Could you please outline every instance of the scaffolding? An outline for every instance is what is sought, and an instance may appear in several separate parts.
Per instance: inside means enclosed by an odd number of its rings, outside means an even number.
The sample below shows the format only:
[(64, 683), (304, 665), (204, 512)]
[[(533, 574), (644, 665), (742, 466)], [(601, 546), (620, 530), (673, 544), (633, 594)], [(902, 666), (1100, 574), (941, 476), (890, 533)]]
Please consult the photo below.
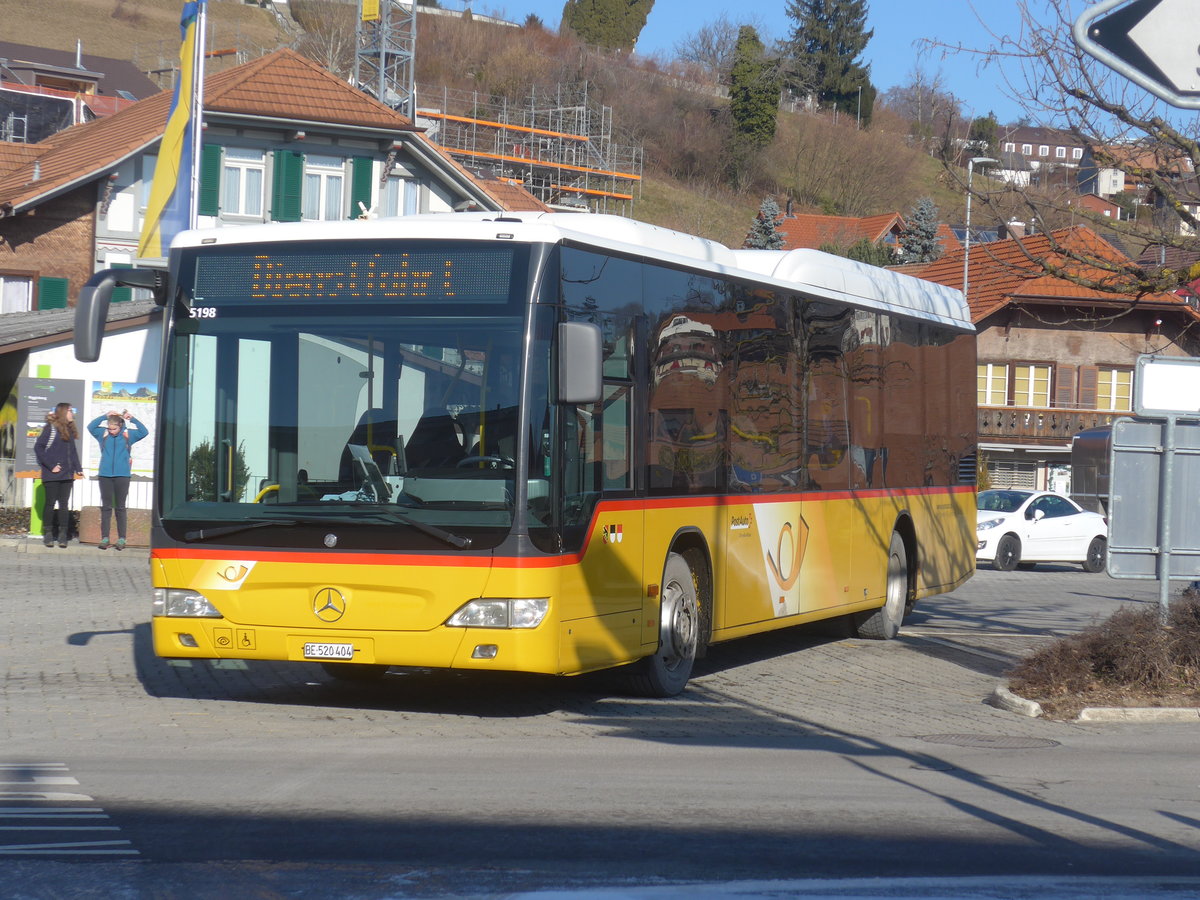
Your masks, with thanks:
[[(635, 194), (639, 195), (643, 168), (643, 148), (614, 142), (612, 108), (589, 103), (587, 84), (561, 84), (549, 91), (532, 88), (525, 101), (518, 103), (473, 92), (442, 89), (440, 107), (419, 106), (416, 121), (427, 128), (430, 137), (466, 167), (477, 170), (489, 169), (497, 176), (517, 181), (542, 201), (554, 207), (631, 215)], [(430, 92), (422, 92), (422, 98), (428, 100)]]

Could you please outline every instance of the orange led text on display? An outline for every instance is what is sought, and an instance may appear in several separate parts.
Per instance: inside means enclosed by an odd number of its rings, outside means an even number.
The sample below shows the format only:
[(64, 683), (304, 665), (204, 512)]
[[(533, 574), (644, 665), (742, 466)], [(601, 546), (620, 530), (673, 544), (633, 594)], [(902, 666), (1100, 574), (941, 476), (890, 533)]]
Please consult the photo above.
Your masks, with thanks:
[(269, 256), (257, 257), (253, 263), (249, 296), (253, 299), (279, 299), (373, 297), (403, 298), (433, 296), (446, 297), (455, 296), (452, 260), (443, 260), (441, 274), (427, 266), (422, 268), (412, 267), (407, 259), (385, 265), (370, 261), (365, 262), (352, 261), (340, 271), (306, 271), (297, 267), (293, 261), (272, 261)]

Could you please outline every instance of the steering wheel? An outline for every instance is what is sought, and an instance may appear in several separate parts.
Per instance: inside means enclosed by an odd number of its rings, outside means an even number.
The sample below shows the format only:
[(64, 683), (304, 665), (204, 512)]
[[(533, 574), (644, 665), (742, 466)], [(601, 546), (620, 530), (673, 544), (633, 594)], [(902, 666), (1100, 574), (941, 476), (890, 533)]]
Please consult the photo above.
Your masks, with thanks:
[(487, 463), (486, 468), (493, 469), (511, 469), (515, 468), (515, 461), (510, 458), (497, 455), (476, 455), (466, 457), (458, 462), (456, 468), (466, 468), (478, 463)]

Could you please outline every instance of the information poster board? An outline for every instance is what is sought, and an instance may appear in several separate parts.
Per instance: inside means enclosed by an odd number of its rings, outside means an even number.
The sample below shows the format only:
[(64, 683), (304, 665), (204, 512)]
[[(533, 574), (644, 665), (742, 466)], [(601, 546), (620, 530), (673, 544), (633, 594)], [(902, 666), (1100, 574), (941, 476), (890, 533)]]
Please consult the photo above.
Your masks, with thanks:
[(47, 414), (51, 413), (59, 403), (68, 402), (75, 411), (76, 421), (82, 435), (84, 423), (81, 419), (85, 411), (86, 383), (82, 380), (42, 378), (19, 378), (18, 383), (18, 431), (15, 449), (15, 473), (16, 477), (41, 478), (41, 470), (35, 451), (35, 444), (47, 420)]
[[(130, 383), (126, 382), (95, 381), (90, 383), (90, 393), (88, 399), (88, 418), (80, 423), (81, 432), (85, 432), (88, 443), (84, 465), (93, 477), (98, 469), (100, 453), (99, 444), (85, 431), (86, 427), (94, 418), (114, 412), (122, 416), (127, 412), (140, 421), (149, 432), (148, 436), (130, 444), (132, 467), (131, 473), (135, 480), (141, 477), (150, 478), (153, 473), (154, 450), (156, 441), (158, 396), (156, 384), (143, 382)], [(134, 436), (133, 425), (129, 422), (130, 436)]]

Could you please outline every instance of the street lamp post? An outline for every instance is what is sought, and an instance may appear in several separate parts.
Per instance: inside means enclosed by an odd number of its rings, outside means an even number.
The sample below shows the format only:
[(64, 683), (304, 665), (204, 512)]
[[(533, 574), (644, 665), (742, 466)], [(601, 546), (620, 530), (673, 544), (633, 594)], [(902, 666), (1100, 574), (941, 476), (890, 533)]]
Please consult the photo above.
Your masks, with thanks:
[(963, 285), (962, 290), (964, 298), (968, 303), (969, 255), (971, 235), (970, 228), (973, 168), (977, 164), (997, 164), (998, 160), (987, 157), (973, 157), (968, 160), (968, 172), (965, 216), (964, 239)]

